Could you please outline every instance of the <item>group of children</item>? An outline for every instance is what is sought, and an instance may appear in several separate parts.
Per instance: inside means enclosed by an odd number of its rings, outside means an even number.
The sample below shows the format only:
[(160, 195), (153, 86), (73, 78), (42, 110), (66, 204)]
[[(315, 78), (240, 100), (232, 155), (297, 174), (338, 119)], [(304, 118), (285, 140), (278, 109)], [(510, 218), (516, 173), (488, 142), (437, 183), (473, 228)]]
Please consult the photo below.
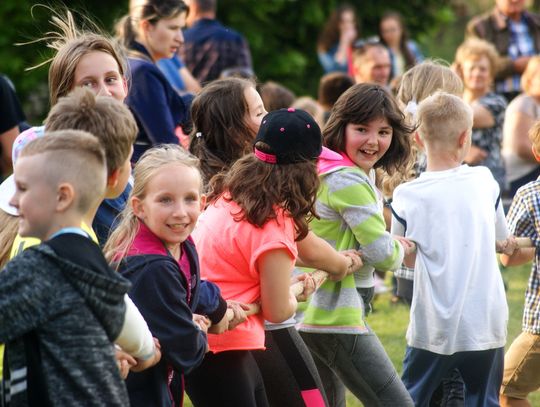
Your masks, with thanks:
[[(420, 64), (415, 75), (404, 76), (398, 103), (386, 89), (374, 84), (355, 84), (338, 99), (323, 130), (307, 112), (292, 108), (267, 113), (253, 83), (242, 79), (220, 80), (206, 86), (193, 102), (191, 155), (178, 145), (168, 144), (146, 150), (131, 169), (130, 158), (138, 129), (136, 121), (123, 103), (128, 91), (123, 58), (108, 37), (78, 31), (66, 24), (65, 38), (51, 64), (51, 110), (43, 128), (33, 128), (19, 136), (13, 150), (14, 175), (2, 183), (6, 229), (0, 245), (14, 247), (0, 276), (0, 342), (5, 344), (1, 401), (7, 406), (40, 405), (181, 406), (185, 388), (195, 406), (345, 405), (345, 386), (367, 406), (428, 406), (438, 384), (457, 368), (464, 382), (466, 405), (497, 406), (504, 372), (503, 397), (526, 398), (531, 386), (524, 386), (515, 366), (522, 365), (524, 343), (536, 343), (537, 302), (535, 270), (527, 295), (526, 328), (503, 370), (508, 312), (496, 251), (507, 265), (531, 260), (534, 250), (519, 249), (505, 221), (498, 185), (486, 168), (461, 164), (471, 144), (472, 112), (459, 97), (450, 69), (430, 63)], [(365, 321), (373, 295), (373, 271), (401, 269), (403, 265), (415, 271), (403, 375), (401, 380), (376, 335)], [(521, 190), (508, 215), (512, 232), (537, 244), (537, 181)], [(329, 276), (318, 288), (308, 269), (323, 269)], [(384, 201), (392, 195), (392, 222), (385, 221)], [(539, 155), (540, 126), (532, 130), (535, 153)], [(306, 303), (301, 322), (294, 320), (299, 301)], [(301, 282), (302, 294), (292, 294), (291, 284)], [(411, 81), (427, 72), (431, 72), (422, 84)], [(6, 226), (18, 224), (18, 234)], [(411, 173), (412, 156), (418, 164)]]

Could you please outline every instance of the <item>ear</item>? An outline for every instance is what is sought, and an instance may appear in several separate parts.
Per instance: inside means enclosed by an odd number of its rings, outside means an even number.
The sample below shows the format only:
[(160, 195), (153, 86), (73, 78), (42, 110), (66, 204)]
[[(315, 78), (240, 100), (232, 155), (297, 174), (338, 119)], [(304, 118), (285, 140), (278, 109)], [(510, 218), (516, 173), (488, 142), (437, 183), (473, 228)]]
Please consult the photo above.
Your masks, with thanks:
[(118, 184), (121, 171), (121, 169), (116, 169), (111, 172), (107, 179), (107, 189), (111, 189), (115, 188)]
[(127, 79), (124, 77), (122, 77), (122, 82), (124, 91), (126, 96), (127, 96), (129, 90), (128, 87)]
[(540, 156), (539, 152), (535, 149), (534, 144), (531, 148), (533, 154), (537, 162), (540, 162)]
[(72, 185), (68, 183), (61, 183), (57, 189), (57, 201), (56, 208), (57, 212), (64, 212), (70, 208), (74, 202), (76, 193)]
[(144, 207), (142, 201), (137, 197), (132, 197), (131, 200), (131, 204), (134, 215), (138, 218), (142, 220), (145, 218)]
[(459, 135), (458, 139), (458, 143), (460, 148), (464, 146), (468, 141), (469, 136), (469, 132), (470, 131), (466, 130)]
[(203, 212), (206, 206), (207, 196), (203, 194), (203, 195), (200, 196), (200, 211)]
[(143, 20), (139, 22), (142, 32), (146, 35), (153, 27), (153, 25), (147, 20)]

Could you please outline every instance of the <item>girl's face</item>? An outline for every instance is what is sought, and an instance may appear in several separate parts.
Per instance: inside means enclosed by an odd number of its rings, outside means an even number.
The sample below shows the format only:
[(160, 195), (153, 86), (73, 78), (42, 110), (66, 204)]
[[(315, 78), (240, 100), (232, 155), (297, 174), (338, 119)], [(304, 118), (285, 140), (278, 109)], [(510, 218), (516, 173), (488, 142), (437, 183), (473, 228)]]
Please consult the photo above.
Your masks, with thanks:
[(261, 124), (262, 119), (268, 112), (265, 110), (263, 102), (258, 92), (252, 86), (246, 88), (244, 92), (244, 96), (248, 107), (248, 111), (246, 113), (245, 121), (252, 132), (254, 137), (257, 133)]
[(380, 28), (381, 34), (385, 42), (391, 46), (395, 46), (399, 45), (401, 39), (402, 33), (402, 28), (399, 21), (394, 18), (387, 18), (380, 22)]
[(158, 20), (156, 24), (152, 24), (147, 21), (143, 22), (144, 39), (142, 41), (150, 53), (153, 60), (155, 61), (166, 58), (171, 58), (178, 50), (182, 46), (184, 39), (181, 29), (186, 25), (186, 12), (182, 12), (175, 17)]
[(393, 130), (386, 118), (376, 118), (365, 124), (358, 124), (348, 123), (345, 128), (345, 152), (350, 159), (367, 174), (372, 169), (379, 159), (383, 157), (390, 145), (392, 140)]
[(150, 179), (145, 190), (145, 196), (142, 200), (137, 197), (132, 198), (133, 213), (162, 241), (176, 259), (180, 254), (180, 244), (186, 240), (192, 232), (205, 203), (205, 197), (200, 195), (201, 183), (201, 178), (199, 173), (196, 169), (176, 163), (171, 163), (159, 169)]
[(93, 51), (84, 55), (80, 60), (76, 67), (74, 74), (74, 87), (82, 86), (90, 88), (96, 95), (105, 95), (110, 96), (119, 101), (123, 102), (127, 95), (127, 87), (126, 82), (120, 73), (118, 64), (114, 57), (106, 52), (98, 51)]
[(339, 26), (340, 32), (342, 32), (352, 30), (356, 30), (356, 18), (355, 13), (351, 10), (346, 10), (341, 14), (340, 19)]
[(461, 64), (464, 84), (465, 88), (473, 91), (482, 92), (487, 92), (490, 87), (492, 78), (491, 73), (491, 67), (489, 59), (484, 55), (479, 58), (473, 58), (467, 59)]

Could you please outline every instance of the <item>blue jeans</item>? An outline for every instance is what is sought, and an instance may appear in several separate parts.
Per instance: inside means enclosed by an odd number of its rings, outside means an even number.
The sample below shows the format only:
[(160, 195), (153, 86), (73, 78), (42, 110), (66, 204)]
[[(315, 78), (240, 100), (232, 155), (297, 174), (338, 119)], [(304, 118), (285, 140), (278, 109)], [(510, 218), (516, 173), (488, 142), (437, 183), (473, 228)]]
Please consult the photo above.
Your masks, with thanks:
[(499, 406), (499, 391), (502, 381), (504, 358), (504, 348), (499, 348), (481, 351), (458, 352), (452, 355), (442, 355), (416, 348), (407, 347), (404, 360), (402, 378), (417, 407), (427, 407), (434, 391), (445, 377), (455, 369), (459, 370), (465, 386), (465, 407), (494, 407)]
[[(402, 407), (413, 406), (413, 401), (399, 377), (377, 336), (373, 333), (361, 335), (349, 334), (317, 333), (300, 332), (302, 337), (310, 350), (314, 355), (317, 363), (322, 363), (333, 371), (350, 391), (366, 406), (374, 407), (381, 406), (398, 406)], [(336, 389), (332, 387), (327, 393), (328, 401), (332, 407), (334, 399), (341, 404), (345, 399), (343, 386), (336, 391), (344, 393), (335, 395)], [(327, 375), (323, 373), (321, 377), (326, 390), (327, 383), (323, 381)]]

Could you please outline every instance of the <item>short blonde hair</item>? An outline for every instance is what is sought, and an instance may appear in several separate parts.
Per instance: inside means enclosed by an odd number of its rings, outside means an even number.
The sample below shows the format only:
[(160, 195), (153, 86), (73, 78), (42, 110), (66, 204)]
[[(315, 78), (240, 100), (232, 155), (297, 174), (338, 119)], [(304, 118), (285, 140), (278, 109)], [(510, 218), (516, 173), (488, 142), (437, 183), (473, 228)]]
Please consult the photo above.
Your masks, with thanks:
[(537, 75), (540, 67), (540, 55), (538, 55), (530, 58), (527, 64), (526, 68), (521, 77), (521, 86), (524, 92), (528, 94), (530, 90), (530, 83), (533, 77), (533, 76)]
[(539, 154), (540, 154), (540, 120), (539, 120), (534, 123), (534, 125), (529, 129), (528, 136), (529, 138), (535, 151)]
[(43, 137), (37, 138), (26, 145), (19, 156), (19, 160), (24, 157), (28, 157), (43, 154), (47, 154), (47, 165), (41, 170), (49, 183), (58, 185), (59, 183), (66, 182), (72, 185), (77, 194), (75, 205), (80, 214), (85, 214), (92, 207), (103, 199), (106, 187), (106, 162), (104, 150), (97, 138), (91, 134), (80, 130), (64, 130), (60, 131), (46, 132)]
[(112, 172), (122, 167), (130, 157), (132, 147), (135, 141), (138, 131), (137, 124), (131, 112), (127, 106), (111, 97), (105, 96), (96, 96), (91, 90), (84, 88), (76, 88), (67, 96), (60, 98), (56, 105), (52, 107), (45, 122), (47, 131), (53, 131), (71, 129), (86, 131), (95, 136), (100, 142), (105, 151), (107, 162), (108, 175), (110, 176)]
[(493, 80), (496, 71), (499, 59), (499, 55), (495, 47), (490, 43), (484, 40), (476, 38), (469, 38), (459, 46), (456, 52), (455, 59), (456, 69), (459, 76), (463, 78), (462, 66), (465, 61), (470, 60), (476, 60), (484, 56), (488, 59), (490, 66), (490, 75)]
[(418, 119), (419, 123), (418, 130), (420, 136), (427, 144), (448, 145), (452, 145), (463, 131), (472, 131), (473, 115), (471, 107), (459, 97), (445, 92), (436, 92), (435, 94), (425, 99), (420, 104), (418, 110)]

